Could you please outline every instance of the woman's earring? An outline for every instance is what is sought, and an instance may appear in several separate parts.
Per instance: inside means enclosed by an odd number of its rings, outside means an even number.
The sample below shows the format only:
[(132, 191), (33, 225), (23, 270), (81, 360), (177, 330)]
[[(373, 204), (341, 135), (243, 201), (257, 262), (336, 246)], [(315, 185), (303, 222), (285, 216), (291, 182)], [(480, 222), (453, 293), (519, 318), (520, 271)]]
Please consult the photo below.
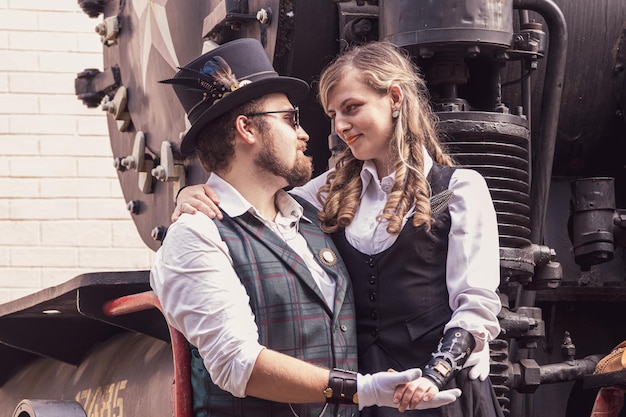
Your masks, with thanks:
[(400, 113), (398, 109), (394, 109), (392, 112), (392, 118), (397, 119), (399, 117), (399, 113)]

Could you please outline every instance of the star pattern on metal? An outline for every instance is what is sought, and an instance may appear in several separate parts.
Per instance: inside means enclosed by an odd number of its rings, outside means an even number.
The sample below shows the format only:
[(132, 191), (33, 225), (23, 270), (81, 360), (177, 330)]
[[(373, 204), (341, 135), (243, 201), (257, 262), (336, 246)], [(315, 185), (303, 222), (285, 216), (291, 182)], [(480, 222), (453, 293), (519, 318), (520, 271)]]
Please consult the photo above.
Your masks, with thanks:
[(166, 5), (169, 0), (132, 0), (132, 7), (140, 23), (140, 31), (142, 38), (140, 43), (142, 82), (145, 87), (148, 67), (149, 56), (153, 48), (157, 50), (162, 57), (175, 69), (180, 66), (174, 46), (171, 32), (169, 26), (167, 15)]

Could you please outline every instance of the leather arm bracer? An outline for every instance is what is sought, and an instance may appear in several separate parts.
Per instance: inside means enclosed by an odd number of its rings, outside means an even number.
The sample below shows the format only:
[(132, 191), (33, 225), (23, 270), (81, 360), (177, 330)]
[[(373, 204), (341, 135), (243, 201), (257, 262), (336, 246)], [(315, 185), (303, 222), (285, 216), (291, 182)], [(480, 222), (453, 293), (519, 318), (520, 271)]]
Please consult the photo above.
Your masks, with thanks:
[(357, 381), (357, 373), (353, 371), (349, 371), (335, 368), (330, 371), (328, 386), (323, 391), (326, 398), (326, 403), (337, 404), (358, 404)]
[(453, 378), (456, 374), (463, 366), (474, 349), (476, 345), (474, 337), (470, 332), (461, 328), (452, 328), (445, 332), (439, 343), (436, 351), (432, 353), (432, 357), (426, 364), (423, 369), (423, 376), (431, 379), (440, 390), (446, 385), (449, 380)]

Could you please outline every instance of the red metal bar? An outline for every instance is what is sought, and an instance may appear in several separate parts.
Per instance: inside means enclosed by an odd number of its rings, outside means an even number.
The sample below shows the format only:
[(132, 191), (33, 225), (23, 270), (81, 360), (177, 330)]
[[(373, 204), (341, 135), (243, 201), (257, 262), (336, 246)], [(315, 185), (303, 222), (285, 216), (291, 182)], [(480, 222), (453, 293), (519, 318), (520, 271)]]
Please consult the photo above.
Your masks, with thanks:
[(160, 303), (153, 291), (144, 292), (120, 297), (109, 301), (104, 304), (103, 309), (104, 314), (111, 316), (117, 316), (149, 309), (155, 307), (162, 311)]
[[(183, 335), (179, 331), (168, 324), (172, 349), (174, 374), (174, 379), (172, 387), (172, 396), (174, 412), (173, 417), (192, 417), (192, 402), (191, 381), (190, 358), (190, 349), (187, 341)], [(123, 296), (109, 301), (104, 304), (103, 309), (104, 314), (111, 316), (117, 316), (145, 310), (152, 308), (158, 308), (162, 313), (162, 308), (160, 303), (153, 291), (147, 291), (145, 292)]]

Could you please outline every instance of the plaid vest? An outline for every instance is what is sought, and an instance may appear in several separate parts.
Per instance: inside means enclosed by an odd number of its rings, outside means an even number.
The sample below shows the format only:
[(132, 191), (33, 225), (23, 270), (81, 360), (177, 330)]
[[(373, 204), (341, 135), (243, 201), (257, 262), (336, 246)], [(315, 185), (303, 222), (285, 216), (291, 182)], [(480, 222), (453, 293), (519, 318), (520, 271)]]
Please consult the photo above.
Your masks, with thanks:
[[(236, 271), (250, 298), (250, 302), (259, 331), (260, 343), (269, 348), (323, 367), (356, 370), (357, 362), (356, 329), (353, 295), (346, 268), (329, 236), (321, 231), (314, 207), (304, 201), (298, 200), (305, 210), (304, 214), (311, 222), (301, 218), (299, 229), (322, 268), (337, 281), (333, 312), (328, 308), (322, 294), (302, 258), (289, 247), (283, 240), (250, 213), (233, 218), (224, 215), (224, 221), (215, 221), (223, 241), (228, 247)], [(195, 416), (294, 417), (289, 404), (273, 402), (251, 397), (237, 398), (213, 384), (196, 348), (192, 348), (192, 382), (194, 393), (194, 412)], [(323, 404), (291, 404), (299, 417), (317, 417), (323, 408)], [(346, 417), (357, 414), (358, 408), (354, 407), (329, 405), (325, 414)], [(322, 255), (329, 250), (333, 250), (337, 263), (331, 262)]]

